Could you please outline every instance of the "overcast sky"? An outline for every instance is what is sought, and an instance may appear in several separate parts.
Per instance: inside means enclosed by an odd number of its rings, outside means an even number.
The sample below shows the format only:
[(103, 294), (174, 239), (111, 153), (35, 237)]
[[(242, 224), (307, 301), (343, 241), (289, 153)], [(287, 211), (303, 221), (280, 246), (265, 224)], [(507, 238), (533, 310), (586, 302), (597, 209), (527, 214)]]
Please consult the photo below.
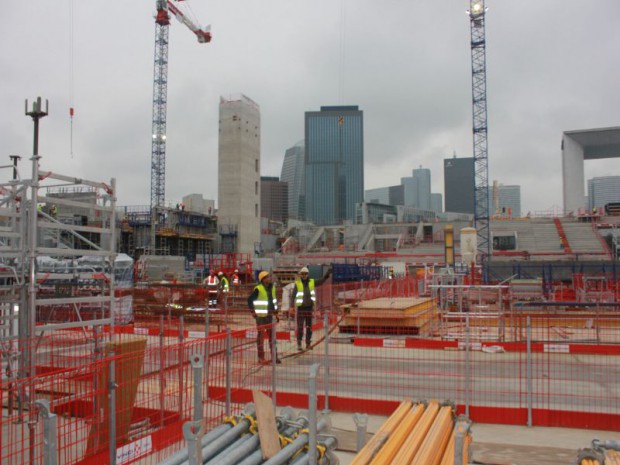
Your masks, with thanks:
[[(187, 193), (201, 193), (208, 198), (217, 198), (218, 105), (220, 97), (243, 93), (261, 105), (261, 175), (279, 176), (285, 150), (304, 138), (304, 112), (317, 110), (323, 105), (358, 105), (365, 115), (365, 189), (394, 185), (420, 165), (432, 170), (432, 191), (443, 193), (443, 158), (472, 155), (470, 31), (466, 0), (189, 0), (192, 15), (203, 25), (212, 24), (213, 42), (201, 45), (187, 28), (174, 20), (170, 28), (167, 145), (166, 200), (174, 204)], [(147, 205), (150, 198), (150, 174), (155, 0), (20, 0), (4, 6), (0, 34), (0, 160), (17, 153), (28, 158), (32, 151), (32, 121), (24, 115), (24, 99), (49, 98), (51, 114), (41, 122), (40, 151), (43, 169), (99, 181), (117, 178), (119, 205)], [(541, 0), (537, 2), (487, 0), (487, 72), (490, 181), (521, 185), (523, 213), (562, 205), (560, 137), (565, 130), (620, 126), (620, 0)], [(586, 163), (586, 178), (620, 173), (620, 162), (614, 159)], [(72, 140), (69, 106), (75, 106)], [(30, 168), (26, 159), (23, 166), (27, 178)]]

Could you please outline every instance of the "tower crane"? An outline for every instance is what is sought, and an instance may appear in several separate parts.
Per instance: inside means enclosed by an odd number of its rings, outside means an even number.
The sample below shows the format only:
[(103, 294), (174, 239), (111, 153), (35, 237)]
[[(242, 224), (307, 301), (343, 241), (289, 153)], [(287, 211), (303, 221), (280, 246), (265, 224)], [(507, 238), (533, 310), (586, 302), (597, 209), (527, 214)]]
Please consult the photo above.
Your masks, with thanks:
[(156, 209), (165, 205), (165, 168), (166, 134), (168, 54), (168, 43), (170, 19), (170, 13), (195, 34), (199, 43), (207, 43), (211, 41), (210, 25), (203, 29), (190, 20), (175, 4), (184, 0), (156, 0), (156, 6), (157, 12), (155, 18), (156, 27), (155, 34), (152, 127), (151, 183), (151, 196), (150, 201), (152, 220), (152, 240), (151, 247), (154, 247), (155, 218), (157, 218)]
[(491, 257), (489, 217), (488, 151), (487, 102), (486, 67), (486, 46), (485, 23), (486, 11), (485, 0), (470, 0), (470, 8), (467, 12), (470, 18), (471, 34), (472, 92), (473, 132), (473, 147), (475, 184), (474, 189), (474, 223), (477, 233), (478, 242), (477, 247), (478, 255), (482, 263)]

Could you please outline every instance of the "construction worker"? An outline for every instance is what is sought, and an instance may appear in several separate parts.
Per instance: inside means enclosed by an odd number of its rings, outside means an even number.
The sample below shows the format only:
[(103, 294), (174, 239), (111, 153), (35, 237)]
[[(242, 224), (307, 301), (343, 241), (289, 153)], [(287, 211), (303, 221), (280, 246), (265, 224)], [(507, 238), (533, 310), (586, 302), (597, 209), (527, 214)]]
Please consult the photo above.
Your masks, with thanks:
[(220, 291), (224, 293), (228, 293), (229, 291), (229, 282), (228, 280), (222, 271), (218, 272), (219, 286)]
[[(311, 349), (312, 333), (312, 321), (314, 306), (316, 299), (315, 287), (321, 285), (328, 278), (331, 273), (331, 268), (328, 269), (326, 274), (320, 280), (309, 279), (309, 269), (305, 266), (299, 270), (299, 276), (295, 281), (295, 287), (293, 291), (291, 302), (294, 305), (297, 312), (296, 318), (297, 326), (296, 339), (297, 337), (297, 350), (302, 351), (302, 341), (304, 333), (304, 325), (306, 329), (305, 332), (306, 350)], [(294, 309), (291, 307), (290, 312)]]
[(210, 270), (209, 276), (204, 280), (203, 284), (207, 286), (208, 294), (208, 307), (213, 308), (217, 305), (217, 301), (219, 286), (219, 279), (215, 274), (215, 270)]
[(232, 278), (232, 283), (233, 287), (237, 287), (240, 286), (241, 282), (239, 275), (238, 276), (239, 270), (237, 269), (235, 269)]
[[(270, 348), (274, 346), (272, 327), (271, 326), (274, 321), (279, 321), (276, 292), (276, 286), (272, 283), (270, 273), (266, 271), (261, 271), (258, 276), (259, 284), (256, 285), (251, 295), (247, 299), (248, 305), (256, 321), (257, 329), (257, 350), (259, 363), (265, 363), (264, 338), (266, 332), (268, 341), (269, 339)], [(274, 357), (277, 364), (281, 363), (276, 351), (275, 355), (272, 351), (272, 360)]]

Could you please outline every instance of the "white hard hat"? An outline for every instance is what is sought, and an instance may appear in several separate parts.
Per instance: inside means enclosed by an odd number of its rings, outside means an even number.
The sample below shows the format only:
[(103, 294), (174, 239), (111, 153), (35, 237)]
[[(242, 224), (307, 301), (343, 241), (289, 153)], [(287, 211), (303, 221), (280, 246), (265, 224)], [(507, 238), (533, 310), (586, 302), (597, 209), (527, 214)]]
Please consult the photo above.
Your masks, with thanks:
[(234, 273), (238, 273), (239, 272), (237, 268), (236, 270), (235, 268)]
[(304, 267), (300, 269), (299, 273), (301, 274), (302, 273), (309, 273), (309, 269), (308, 268), (304, 266)]

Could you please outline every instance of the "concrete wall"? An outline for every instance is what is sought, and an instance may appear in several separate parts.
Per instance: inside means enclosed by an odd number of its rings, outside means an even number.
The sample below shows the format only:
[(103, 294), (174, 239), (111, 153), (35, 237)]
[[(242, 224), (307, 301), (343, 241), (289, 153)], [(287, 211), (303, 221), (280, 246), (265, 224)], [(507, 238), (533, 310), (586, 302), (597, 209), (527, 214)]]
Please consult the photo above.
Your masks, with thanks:
[(586, 206), (586, 198), (584, 194), (585, 185), (584, 166), (584, 151), (581, 145), (568, 135), (564, 134), (562, 141), (562, 163), (563, 185), (563, 207), (565, 212), (575, 211)]

